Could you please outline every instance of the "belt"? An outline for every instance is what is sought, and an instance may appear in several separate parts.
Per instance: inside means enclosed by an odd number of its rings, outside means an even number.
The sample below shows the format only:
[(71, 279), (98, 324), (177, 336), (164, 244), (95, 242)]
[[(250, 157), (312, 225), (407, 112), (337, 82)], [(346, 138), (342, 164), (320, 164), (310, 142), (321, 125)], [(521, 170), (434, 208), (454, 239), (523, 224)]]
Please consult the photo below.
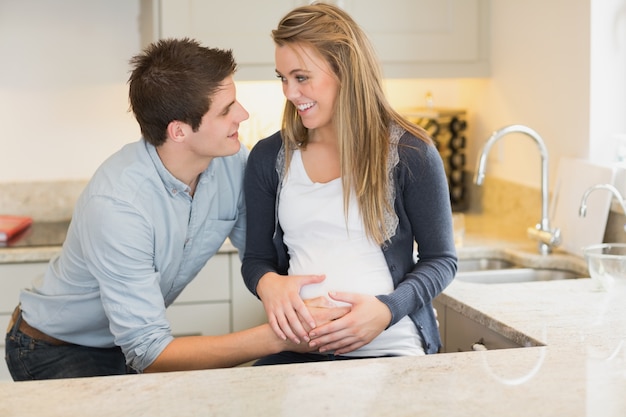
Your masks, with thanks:
[(21, 309), (19, 305), (18, 305), (13, 312), (9, 326), (10, 330), (19, 319), (19, 325), (18, 330), (27, 336), (31, 337), (33, 339), (45, 342), (49, 344), (57, 346), (64, 345), (69, 345), (70, 343), (55, 338), (46, 334), (31, 326), (24, 320), (23, 315), (21, 318)]

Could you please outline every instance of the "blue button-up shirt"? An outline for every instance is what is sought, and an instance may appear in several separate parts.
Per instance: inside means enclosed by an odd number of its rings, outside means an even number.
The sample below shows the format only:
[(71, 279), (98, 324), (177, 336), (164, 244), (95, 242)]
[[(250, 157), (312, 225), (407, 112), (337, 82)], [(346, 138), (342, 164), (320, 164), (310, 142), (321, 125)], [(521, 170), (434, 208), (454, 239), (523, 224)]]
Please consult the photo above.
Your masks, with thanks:
[(243, 146), (235, 156), (215, 158), (200, 176), (193, 198), (187, 185), (174, 177), (164, 166), (153, 146), (142, 140), (124, 147), (101, 165), (78, 200), (61, 254), (51, 261), (42, 281), (34, 283), (33, 288), (21, 291), (20, 297), (24, 318), (32, 326), (52, 336), (69, 342), (92, 347), (121, 346), (130, 366), (141, 371), (151, 364), (173, 339), (165, 310), (218, 250), (227, 238), (243, 254), (245, 238), (245, 207), (242, 188), (243, 175), (248, 152)]

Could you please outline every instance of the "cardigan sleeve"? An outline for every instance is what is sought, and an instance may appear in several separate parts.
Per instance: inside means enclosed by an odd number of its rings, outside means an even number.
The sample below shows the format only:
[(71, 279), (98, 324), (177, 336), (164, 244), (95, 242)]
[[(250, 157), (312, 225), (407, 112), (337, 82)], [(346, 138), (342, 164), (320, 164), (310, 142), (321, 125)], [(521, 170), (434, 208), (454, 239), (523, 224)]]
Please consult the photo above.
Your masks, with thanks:
[(269, 272), (280, 272), (279, 265), (279, 255), (274, 244), (275, 231), (277, 226), (276, 219), (276, 202), (279, 179), (276, 169), (276, 159), (282, 143), (280, 134), (276, 133), (268, 138), (259, 141), (251, 151), (248, 160), (244, 180), (244, 188), (247, 216), (246, 247), (241, 269), (245, 284), (250, 291), (258, 297), (256, 290), (257, 285), (262, 276)]
[[(399, 225), (395, 235), (384, 251), (394, 279), (395, 289), (391, 294), (377, 296), (392, 310), (392, 325), (408, 314), (415, 313), (430, 305), (433, 299), (441, 293), (452, 281), (456, 273), (457, 257), (453, 235), (450, 198), (442, 159), (436, 148), (406, 134), (405, 141), (399, 146), (400, 161), (396, 170), (396, 195), (395, 208), (399, 218)], [(418, 263), (413, 262), (413, 242), (417, 242), (418, 254)], [(413, 138), (407, 143), (406, 136)]]

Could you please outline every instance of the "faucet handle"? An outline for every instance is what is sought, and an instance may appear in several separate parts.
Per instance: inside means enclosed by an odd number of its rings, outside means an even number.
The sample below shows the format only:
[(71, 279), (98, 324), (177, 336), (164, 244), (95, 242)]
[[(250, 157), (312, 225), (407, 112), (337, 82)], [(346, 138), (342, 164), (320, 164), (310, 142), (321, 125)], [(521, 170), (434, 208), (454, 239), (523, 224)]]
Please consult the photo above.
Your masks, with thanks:
[(546, 254), (551, 253), (551, 248), (560, 245), (561, 241), (561, 232), (559, 228), (551, 229), (547, 230), (543, 230), (542, 226), (539, 222), (535, 227), (529, 227), (527, 231), (529, 238), (538, 241), (540, 245), (540, 249), (541, 253)]
[(553, 238), (551, 242), (550, 242), (552, 246), (559, 246), (561, 243), (561, 232), (559, 228), (556, 228), (552, 230), (553, 236)]

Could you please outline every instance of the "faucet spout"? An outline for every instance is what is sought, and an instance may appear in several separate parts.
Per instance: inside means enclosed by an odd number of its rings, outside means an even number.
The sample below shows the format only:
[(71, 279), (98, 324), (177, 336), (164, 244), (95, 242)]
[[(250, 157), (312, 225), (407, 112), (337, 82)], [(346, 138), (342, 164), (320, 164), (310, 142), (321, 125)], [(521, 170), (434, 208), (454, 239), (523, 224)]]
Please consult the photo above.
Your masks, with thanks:
[(493, 145), (505, 136), (511, 133), (522, 133), (529, 137), (537, 144), (541, 158), (541, 195), (542, 199), (541, 208), (541, 219), (537, 225), (533, 228), (529, 228), (528, 232), (530, 237), (539, 241), (539, 251), (543, 254), (549, 254), (552, 247), (560, 245), (560, 229), (551, 229), (548, 211), (548, 153), (547, 148), (543, 139), (535, 130), (523, 125), (509, 125), (494, 132), (489, 138), (483, 147), (478, 160), (477, 169), (474, 180), (477, 185), (482, 185), (484, 179), (487, 161), (487, 156)]
[[(604, 189), (610, 191), (620, 204), (625, 215), (626, 213), (626, 204), (622, 195), (617, 188), (610, 184), (597, 184), (588, 188), (584, 193), (581, 199), (579, 210), (579, 217), (585, 217), (587, 212), (587, 200), (590, 194), (594, 191), (600, 189)], [(626, 231), (626, 223), (624, 226), (624, 231)]]

